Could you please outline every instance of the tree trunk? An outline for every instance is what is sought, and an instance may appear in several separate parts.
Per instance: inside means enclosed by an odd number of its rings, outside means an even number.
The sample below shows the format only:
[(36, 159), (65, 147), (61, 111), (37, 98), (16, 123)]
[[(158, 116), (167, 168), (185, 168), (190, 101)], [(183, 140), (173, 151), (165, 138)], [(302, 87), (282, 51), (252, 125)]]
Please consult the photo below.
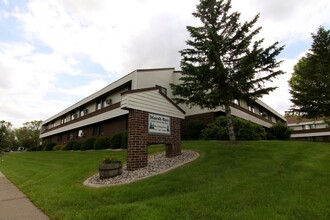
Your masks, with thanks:
[(225, 110), (227, 122), (227, 127), (229, 136), (229, 140), (231, 144), (235, 144), (236, 142), (236, 138), (234, 128), (231, 112), (231, 109), (229, 104), (226, 104), (225, 106)]

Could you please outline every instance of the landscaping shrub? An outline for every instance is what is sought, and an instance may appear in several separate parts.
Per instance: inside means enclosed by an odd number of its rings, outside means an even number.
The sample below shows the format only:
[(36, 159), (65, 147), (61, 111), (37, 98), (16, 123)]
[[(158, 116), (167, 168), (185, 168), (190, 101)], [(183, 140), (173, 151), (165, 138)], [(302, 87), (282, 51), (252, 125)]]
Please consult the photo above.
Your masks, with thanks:
[(121, 148), (122, 137), (122, 133), (116, 133), (112, 135), (111, 140), (111, 147), (112, 149), (116, 149)]
[(289, 140), (292, 132), (292, 130), (284, 123), (279, 122), (274, 125), (268, 130), (268, 139), (272, 140), (276, 139), (277, 140)]
[(80, 143), (82, 142), (75, 142), (73, 145), (73, 150), (80, 150), (82, 144)]
[(53, 149), (56, 145), (56, 143), (50, 142), (52, 143), (47, 143), (45, 146), (44, 150), (48, 151), (52, 151)]
[(86, 140), (82, 143), (82, 144), (80, 149), (83, 150), (89, 150), (94, 149), (94, 145), (96, 138), (90, 138)]
[(71, 141), (67, 143), (63, 149), (64, 150), (73, 150), (74, 148), (74, 144), (75, 146), (76, 141)]
[(42, 145), (39, 147), (36, 146), (28, 148), (27, 151), (38, 151), (42, 149), (43, 149), (43, 145)]
[(123, 132), (114, 133), (111, 138), (111, 148), (116, 149), (121, 148), (125, 148), (123, 149), (127, 148), (127, 142), (128, 136), (127, 131), (123, 131)]
[(96, 150), (101, 149), (105, 149), (110, 147), (111, 145), (111, 139), (108, 137), (100, 137), (96, 139), (94, 143), (94, 149)]
[(184, 132), (184, 136), (183, 138), (187, 140), (196, 140), (201, 138), (201, 131), (206, 127), (204, 123), (201, 121), (197, 119), (190, 119), (185, 125)]
[(66, 145), (64, 144), (58, 144), (52, 149), (56, 151), (63, 150), (64, 149)]
[(121, 148), (123, 149), (127, 149), (128, 143), (128, 133), (129, 132), (125, 131), (123, 133), (122, 131), (121, 142)]
[[(238, 118), (234, 117), (233, 120), (234, 128), (237, 140), (258, 140), (265, 139), (266, 137), (266, 133), (264, 128), (263, 127), (248, 121)], [(225, 116), (220, 116), (212, 123), (207, 126), (202, 132), (202, 138), (206, 140), (227, 140), (229, 139), (227, 127), (227, 121)]]

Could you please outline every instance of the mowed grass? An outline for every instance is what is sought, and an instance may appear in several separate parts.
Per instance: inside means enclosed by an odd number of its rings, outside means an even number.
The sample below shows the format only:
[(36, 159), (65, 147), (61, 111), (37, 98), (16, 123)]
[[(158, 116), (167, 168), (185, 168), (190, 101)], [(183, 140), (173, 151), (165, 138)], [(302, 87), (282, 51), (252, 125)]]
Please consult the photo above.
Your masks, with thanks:
[[(192, 162), (169, 172), (142, 180), (126, 185), (104, 188), (88, 188), (81, 183), (86, 179), (97, 172), (97, 164), (106, 156), (113, 156), (126, 162), (126, 151), (119, 152), (99, 151), (77, 152), (40, 152), (14, 153), (5, 155), (0, 165), (0, 170), (24, 192), (39, 207), (53, 219), (230, 219), (330, 219), (330, 145), (325, 143), (272, 141), (242, 142), (232, 147), (226, 142), (210, 141), (183, 142), (183, 149), (191, 149), (200, 153), (200, 157)], [(149, 148), (150, 153), (164, 150), (163, 146)]]

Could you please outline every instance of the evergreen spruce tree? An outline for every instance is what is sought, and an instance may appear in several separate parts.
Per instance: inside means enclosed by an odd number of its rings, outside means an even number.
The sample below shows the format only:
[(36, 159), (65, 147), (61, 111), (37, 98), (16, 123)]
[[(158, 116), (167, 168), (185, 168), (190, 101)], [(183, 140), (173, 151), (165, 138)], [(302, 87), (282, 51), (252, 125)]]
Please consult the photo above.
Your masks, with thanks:
[(310, 51), (298, 61), (294, 68), (294, 72), (289, 82), (290, 88), (291, 86), (290, 92), (292, 96), (291, 100), (293, 104), (290, 111), (297, 113), (301, 116), (309, 118), (330, 118), (330, 30), (325, 30), (324, 27), (320, 27), (316, 34), (312, 34), (313, 42)]
[(240, 13), (236, 12), (230, 13), (231, 1), (217, 0), (201, 0), (196, 11), (193, 15), (201, 21), (201, 27), (186, 26), (191, 38), (186, 42), (189, 47), (180, 51), (182, 58), (181, 65), (182, 71), (182, 75), (180, 79), (182, 83), (178, 85), (172, 85), (173, 94), (176, 95), (175, 102), (186, 104), (190, 106), (199, 106), (202, 108), (213, 109), (223, 106), (226, 114), (229, 139), (232, 144), (236, 142), (230, 107), (235, 99), (253, 100), (274, 90), (277, 87), (266, 87), (264, 83), (283, 73), (282, 71), (277, 69), (281, 62), (276, 61), (275, 57), (283, 50), (283, 46), (279, 47), (277, 42), (266, 48), (262, 48), (263, 39), (254, 41), (261, 28), (253, 28), (259, 17), (257, 14), (251, 21), (241, 24), (239, 20)]

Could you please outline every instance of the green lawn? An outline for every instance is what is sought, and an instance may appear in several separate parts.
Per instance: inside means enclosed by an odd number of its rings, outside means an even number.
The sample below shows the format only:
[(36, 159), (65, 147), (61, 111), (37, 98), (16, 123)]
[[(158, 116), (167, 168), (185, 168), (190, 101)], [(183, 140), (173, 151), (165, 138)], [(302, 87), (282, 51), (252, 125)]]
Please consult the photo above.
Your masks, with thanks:
[[(34, 203), (53, 219), (230, 219), (330, 219), (330, 145), (323, 143), (269, 141), (251, 142), (242, 142), (236, 146), (229, 146), (226, 142), (210, 141), (183, 142), (183, 148), (197, 151), (201, 154), (197, 160), (167, 173), (146, 179), (127, 185), (104, 188), (89, 188), (82, 185), (84, 180), (97, 172), (97, 164), (106, 156), (110, 155), (126, 161), (126, 151), (120, 152), (93, 151), (83, 152), (40, 152), (14, 153), (5, 155), (0, 163), (0, 170), (24, 192), (29, 196)], [(165, 147), (152, 147), (149, 152), (162, 151)]]

